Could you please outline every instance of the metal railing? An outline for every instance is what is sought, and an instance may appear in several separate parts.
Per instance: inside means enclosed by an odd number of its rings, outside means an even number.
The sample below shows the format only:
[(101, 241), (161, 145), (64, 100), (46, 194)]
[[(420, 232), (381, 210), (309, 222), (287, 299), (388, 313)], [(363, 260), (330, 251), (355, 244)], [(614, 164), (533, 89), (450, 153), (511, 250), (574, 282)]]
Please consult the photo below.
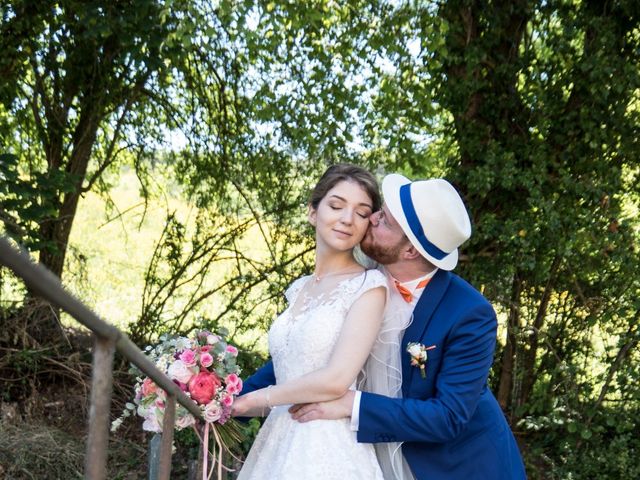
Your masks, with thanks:
[(101, 319), (80, 301), (64, 289), (59, 279), (44, 267), (33, 262), (28, 253), (15, 249), (5, 237), (0, 236), (0, 265), (6, 266), (22, 279), (29, 289), (52, 304), (65, 311), (94, 333), (91, 392), (89, 416), (89, 427), (85, 460), (85, 479), (101, 480), (106, 478), (106, 465), (110, 424), (109, 419), (113, 380), (113, 358), (116, 350), (155, 382), (167, 394), (160, 451), (159, 480), (168, 480), (170, 475), (176, 400), (197, 418), (202, 419), (201, 411), (193, 401), (146, 357), (143, 353), (123, 332)]

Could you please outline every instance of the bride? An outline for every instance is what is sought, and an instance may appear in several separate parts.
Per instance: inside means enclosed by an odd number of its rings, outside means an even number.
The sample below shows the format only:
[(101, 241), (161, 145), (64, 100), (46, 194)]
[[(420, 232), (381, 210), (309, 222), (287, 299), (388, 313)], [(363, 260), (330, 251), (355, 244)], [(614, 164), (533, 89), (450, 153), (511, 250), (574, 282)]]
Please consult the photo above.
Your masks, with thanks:
[[(341, 397), (349, 388), (355, 388), (358, 376), (365, 381), (357, 385), (361, 390), (372, 384), (378, 393), (397, 396), (399, 389), (398, 369), (388, 364), (385, 359), (399, 357), (397, 342), (383, 340), (383, 333), (401, 332), (401, 328), (381, 328), (387, 295), (387, 279), (380, 271), (364, 269), (354, 258), (354, 249), (363, 238), (369, 225), (369, 216), (382, 205), (376, 181), (372, 174), (357, 166), (342, 164), (330, 167), (315, 186), (309, 202), (309, 221), (315, 228), (316, 254), (314, 274), (295, 280), (285, 293), (289, 306), (274, 322), (269, 332), (269, 349), (272, 360), (244, 383), (246, 393), (237, 399), (233, 407), (233, 416), (268, 416), (258, 435), (239, 475), (239, 480), (276, 479), (351, 479), (382, 480), (383, 473), (372, 444), (358, 443), (347, 419), (299, 423), (293, 420), (287, 410), (289, 405), (329, 400)], [(390, 465), (393, 460), (402, 462), (401, 455), (388, 450), (378, 453), (385, 472), (397, 470)], [(367, 369), (377, 373), (367, 379)], [(374, 364), (383, 368), (371, 368)]]

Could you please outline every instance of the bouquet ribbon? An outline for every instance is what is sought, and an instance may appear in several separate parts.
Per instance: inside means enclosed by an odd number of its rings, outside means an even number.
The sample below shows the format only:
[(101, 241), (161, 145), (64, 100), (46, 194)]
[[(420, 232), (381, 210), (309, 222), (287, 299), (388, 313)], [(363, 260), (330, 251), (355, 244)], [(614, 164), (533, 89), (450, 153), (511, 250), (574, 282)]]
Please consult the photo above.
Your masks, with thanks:
[[(202, 443), (203, 454), (202, 480), (209, 480), (212, 476), (215, 464), (217, 463), (217, 479), (222, 480), (222, 470), (230, 472), (234, 471), (234, 470), (223, 465), (222, 458), (223, 451), (225, 448), (225, 444), (214, 426), (207, 422), (205, 422), (202, 438), (195, 429)], [(213, 434), (213, 441), (214, 443), (212, 452), (209, 449), (209, 432), (210, 428)], [(210, 472), (208, 467), (209, 459), (209, 454), (211, 454), (213, 461)], [(232, 457), (238, 460), (238, 458), (229, 451)], [(216, 456), (216, 448), (217, 450), (217, 459)]]

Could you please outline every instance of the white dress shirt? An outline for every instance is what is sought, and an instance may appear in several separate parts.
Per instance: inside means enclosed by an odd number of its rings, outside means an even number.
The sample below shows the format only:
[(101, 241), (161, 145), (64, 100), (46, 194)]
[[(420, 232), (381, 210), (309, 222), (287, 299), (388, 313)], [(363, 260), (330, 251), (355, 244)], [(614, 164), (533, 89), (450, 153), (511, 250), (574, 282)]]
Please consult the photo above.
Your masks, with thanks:
[[(421, 277), (405, 282), (398, 282), (404, 287), (412, 292), (411, 309), (407, 309), (407, 315), (411, 315), (423, 292), (425, 287), (420, 288), (416, 288), (420, 282), (426, 279), (431, 279), (436, 273), (438, 269), (436, 269)], [(358, 431), (359, 427), (359, 415), (361, 396), (361, 391), (356, 390), (352, 407), (351, 420), (351, 431)], [(385, 269), (385, 273), (389, 279), (390, 295), (395, 295), (400, 296), (400, 294), (395, 287), (395, 278), (388, 274), (388, 273)]]

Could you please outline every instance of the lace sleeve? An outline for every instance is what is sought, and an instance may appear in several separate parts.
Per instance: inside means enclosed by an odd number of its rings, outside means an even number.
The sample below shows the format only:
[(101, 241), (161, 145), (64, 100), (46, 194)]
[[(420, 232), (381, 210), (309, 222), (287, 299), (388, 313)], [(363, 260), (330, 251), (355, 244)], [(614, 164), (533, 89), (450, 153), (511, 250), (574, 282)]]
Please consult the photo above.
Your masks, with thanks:
[(372, 270), (368, 270), (364, 272), (362, 281), (358, 286), (358, 288), (353, 297), (354, 301), (366, 292), (375, 288), (383, 287), (388, 291), (388, 285), (387, 280), (384, 274), (378, 270), (374, 269)]
[(378, 270), (365, 270), (362, 274), (352, 278), (344, 284), (340, 292), (339, 299), (340, 303), (344, 306), (345, 310), (349, 310), (358, 299), (366, 292), (375, 288), (384, 287), (389, 298), (387, 280), (384, 274)]

